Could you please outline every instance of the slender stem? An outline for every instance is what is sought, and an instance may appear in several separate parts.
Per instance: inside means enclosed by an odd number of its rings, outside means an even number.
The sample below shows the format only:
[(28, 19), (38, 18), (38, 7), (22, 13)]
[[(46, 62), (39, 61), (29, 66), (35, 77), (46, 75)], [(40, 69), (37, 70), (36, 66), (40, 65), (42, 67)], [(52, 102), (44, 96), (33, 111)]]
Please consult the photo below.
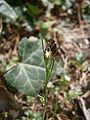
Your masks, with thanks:
[(44, 105), (43, 116), (42, 120), (45, 120), (46, 109), (47, 97), (47, 86), (48, 80), (48, 76), (47, 65), (46, 67), (46, 77), (45, 90), (45, 96), (44, 97), (45, 101)]
[(54, 62), (52, 58), (50, 64), (50, 67), (49, 65), (49, 58), (46, 58), (45, 55), (44, 47), (43, 38), (42, 40), (42, 46), (44, 58), (45, 64), (46, 73), (46, 77), (45, 86), (44, 85), (45, 91), (44, 102), (44, 106), (43, 113), (42, 120), (45, 120), (46, 112), (47, 98), (47, 85), (50, 78), (50, 77), (53, 67)]
[(44, 59), (45, 63), (46, 75), (45, 90), (45, 94), (44, 99), (45, 100), (43, 112), (42, 120), (45, 120), (46, 109), (47, 97), (47, 89), (48, 77), (47, 78), (48, 74), (48, 73), (47, 69), (48, 71), (47, 66), (45, 59), (44, 48), (43, 38), (42, 40), (42, 46)]
[(54, 60), (51, 60), (51, 64), (49, 69), (48, 80), (49, 80), (51, 75), (54, 63)]

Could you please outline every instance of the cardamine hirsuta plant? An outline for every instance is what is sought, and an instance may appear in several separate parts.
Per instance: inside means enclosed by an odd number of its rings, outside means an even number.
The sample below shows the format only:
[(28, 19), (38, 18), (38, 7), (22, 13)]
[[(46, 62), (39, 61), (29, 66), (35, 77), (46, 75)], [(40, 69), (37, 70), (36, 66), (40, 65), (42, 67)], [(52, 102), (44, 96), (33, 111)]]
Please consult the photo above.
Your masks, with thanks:
[(42, 46), (44, 58), (45, 64), (46, 75), (45, 80), (44, 89), (45, 87), (44, 98), (44, 105), (43, 103), (44, 108), (43, 112), (43, 116), (42, 120), (45, 120), (46, 109), (47, 99), (47, 85), (51, 76), (51, 75), (53, 68), (56, 54), (60, 46), (59, 45), (55, 52), (53, 56), (52, 54), (52, 50), (53, 46), (57, 43), (55, 41), (54, 45), (53, 43), (51, 47), (48, 46), (44, 51), (44, 43), (42, 38)]
[(42, 120), (45, 120), (46, 109), (47, 97), (47, 85), (51, 75), (54, 63), (54, 58), (52, 56), (52, 52), (50, 47), (48, 47), (48, 48), (44, 50), (44, 46), (43, 39), (42, 40), (42, 46), (44, 58), (45, 63), (46, 75), (44, 87), (45, 88), (45, 92), (44, 95), (45, 93), (44, 98), (44, 105), (43, 103), (44, 108), (43, 113)]

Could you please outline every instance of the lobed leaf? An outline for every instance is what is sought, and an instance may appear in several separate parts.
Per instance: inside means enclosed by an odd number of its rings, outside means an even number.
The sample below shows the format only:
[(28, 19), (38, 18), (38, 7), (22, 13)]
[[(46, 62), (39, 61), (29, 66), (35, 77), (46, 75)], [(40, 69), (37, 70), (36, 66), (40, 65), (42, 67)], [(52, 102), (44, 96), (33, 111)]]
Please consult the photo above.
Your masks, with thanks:
[(43, 53), (41, 45), (41, 41), (31, 42), (26, 38), (23, 38), (20, 43), (19, 46), (19, 56), (21, 64), (20, 62), (17, 66), (17, 67), (12, 70), (8, 72), (6, 76), (8, 84), (9, 84), (16, 88), (25, 94), (28, 95), (34, 96), (38, 94), (41, 88), (42, 82), (42, 80), (45, 80), (45, 73), (44, 62)]

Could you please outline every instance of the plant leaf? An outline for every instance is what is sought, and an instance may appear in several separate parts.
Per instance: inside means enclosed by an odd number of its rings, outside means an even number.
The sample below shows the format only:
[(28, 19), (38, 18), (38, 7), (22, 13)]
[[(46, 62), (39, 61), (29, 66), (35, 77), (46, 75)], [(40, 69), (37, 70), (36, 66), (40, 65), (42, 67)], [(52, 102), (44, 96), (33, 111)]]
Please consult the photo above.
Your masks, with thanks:
[(20, 61), (25, 63), (33, 65), (38, 66), (44, 67), (44, 61), (43, 56), (42, 45), (41, 41), (39, 41), (33, 42), (35, 41), (30, 42), (25, 36), (20, 43), (19, 48), (19, 57)]
[(34, 96), (39, 93), (40, 89), (41, 89), (42, 81), (43, 80), (45, 80), (45, 73), (44, 62), (43, 53), (41, 45), (41, 41), (37, 40), (39, 41), (33, 42), (29, 42), (27, 38), (23, 38), (20, 43), (19, 46), (19, 55), (20, 61), (23, 63), (19, 63), (16, 68), (15, 68), (7, 73), (6, 77), (7, 79), (8, 84), (9, 84), (18, 89), (25, 94), (28, 95)]
[(13, 20), (14, 22), (18, 17), (17, 15), (11, 6), (6, 2), (4, 1), (6, 0), (0, 0), (0, 14), (1, 14)]
[(31, 14), (38, 15), (39, 15), (40, 11), (38, 7), (31, 4), (28, 4), (28, 8), (30, 11), (31, 12), (33, 13)]
[(42, 28), (48, 28), (55, 24), (57, 22), (55, 21), (46, 21), (48, 22), (44, 22), (42, 25)]

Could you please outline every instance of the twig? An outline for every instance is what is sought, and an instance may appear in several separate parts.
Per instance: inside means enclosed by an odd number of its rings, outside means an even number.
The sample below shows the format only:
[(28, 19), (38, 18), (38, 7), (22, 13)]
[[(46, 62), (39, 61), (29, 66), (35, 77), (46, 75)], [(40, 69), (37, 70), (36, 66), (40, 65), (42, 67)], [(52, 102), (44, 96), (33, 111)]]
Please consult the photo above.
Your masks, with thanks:
[(85, 102), (83, 98), (81, 98), (83, 97), (79, 98), (80, 102), (80, 106), (86, 119), (86, 120), (90, 120), (90, 111), (86, 109)]
[(12, 67), (3, 73), (3, 75), (4, 75), (11, 70), (17, 67), (18, 65), (17, 63), (16, 65)]

